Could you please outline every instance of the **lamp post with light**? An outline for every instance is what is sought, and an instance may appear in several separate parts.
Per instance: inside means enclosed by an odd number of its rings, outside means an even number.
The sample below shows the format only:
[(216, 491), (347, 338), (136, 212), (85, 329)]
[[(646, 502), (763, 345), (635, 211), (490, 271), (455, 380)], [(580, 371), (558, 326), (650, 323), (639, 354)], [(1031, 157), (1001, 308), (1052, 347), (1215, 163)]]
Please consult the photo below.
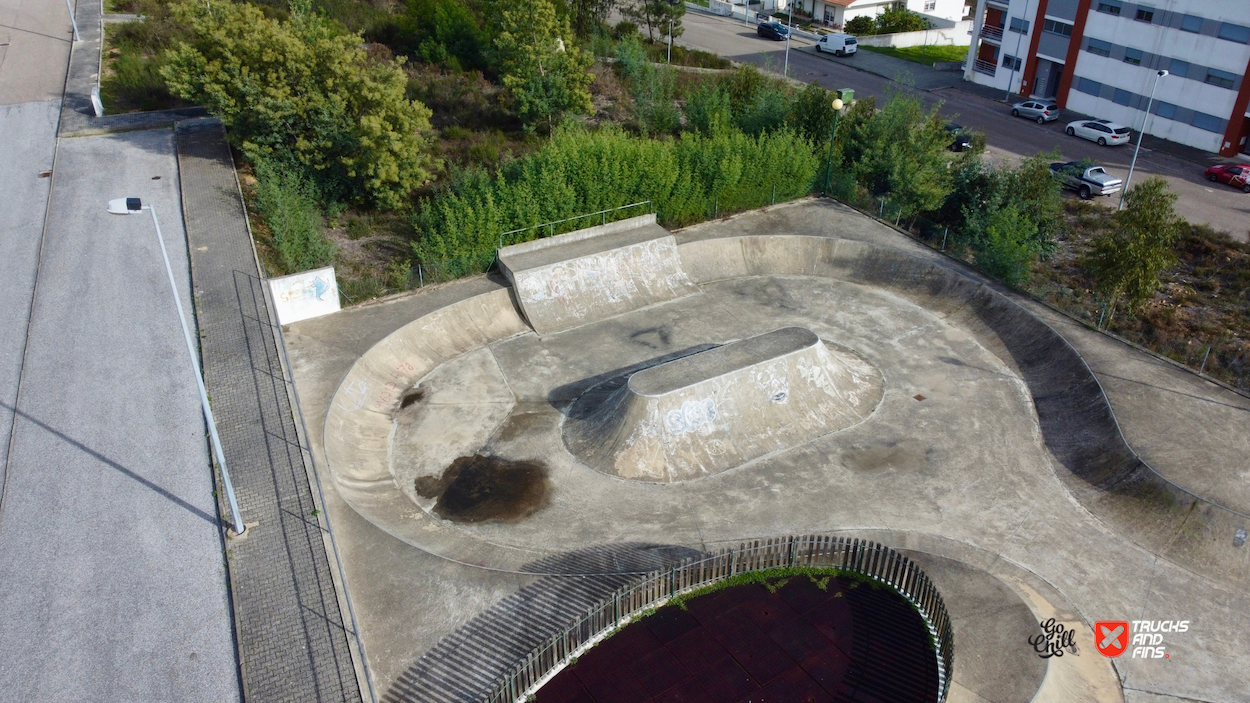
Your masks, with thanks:
[(1150, 95), (1142, 127), (1139, 133), (1138, 141), (1130, 164), (1130, 168), (1121, 193), (1121, 197), (1119, 201), (1118, 210), (1123, 210), (1125, 196), (1128, 191), (1136, 162), (1149, 118), (1154, 96), (1161, 78), (1170, 74), (1168, 70), (1159, 70)]
[(220, 466), (225, 490), (236, 535), (244, 535), (246, 527), (241, 518), (232, 484), (214, 418), (211, 410), (194, 344), (185, 316), (154, 206), (142, 204), (140, 198), (120, 198), (108, 201), (108, 213), (120, 215), (130, 215), (147, 209), (151, 214), (179, 318), (199, 391), (203, 412), (208, 426), (213, 449)]
[(835, 98), (831, 103), (834, 113), (827, 164), (827, 171), (824, 191), (824, 195), (827, 196), (830, 185), (832, 168), (832, 161), (834, 145), (840, 112), (844, 105), (843, 101), (839, 98)]

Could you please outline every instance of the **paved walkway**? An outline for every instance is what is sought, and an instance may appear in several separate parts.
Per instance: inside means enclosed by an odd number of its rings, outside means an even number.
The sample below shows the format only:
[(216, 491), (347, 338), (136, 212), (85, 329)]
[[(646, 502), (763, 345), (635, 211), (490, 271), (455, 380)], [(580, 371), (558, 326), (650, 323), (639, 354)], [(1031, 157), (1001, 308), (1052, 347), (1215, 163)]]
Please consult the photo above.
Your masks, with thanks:
[(231, 539), (228, 551), (244, 695), (248, 701), (359, 701), (361, 695), (326, 551), (326, 545), (292, 417), (292, 411), (230, 155), (220, 123), (197, 121), (180, 126), (177, 140), (184, 213), (187, 226), (206, 381), (247, 532), (243, 539)]

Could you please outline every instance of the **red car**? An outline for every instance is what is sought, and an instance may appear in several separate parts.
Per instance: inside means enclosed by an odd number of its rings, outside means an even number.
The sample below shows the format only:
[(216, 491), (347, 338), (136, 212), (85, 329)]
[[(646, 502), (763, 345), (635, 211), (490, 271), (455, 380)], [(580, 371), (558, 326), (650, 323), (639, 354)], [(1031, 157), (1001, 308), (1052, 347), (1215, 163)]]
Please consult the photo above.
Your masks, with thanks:
[(1222, 182), (1240, 188), (1246, 193), (1250, 193), (1250, 183), (1247, 182), (1250, 177), (1250, 166), (1238, 165), (1218, 165), (1207, 168), (1204, 175), (1212, 182)]

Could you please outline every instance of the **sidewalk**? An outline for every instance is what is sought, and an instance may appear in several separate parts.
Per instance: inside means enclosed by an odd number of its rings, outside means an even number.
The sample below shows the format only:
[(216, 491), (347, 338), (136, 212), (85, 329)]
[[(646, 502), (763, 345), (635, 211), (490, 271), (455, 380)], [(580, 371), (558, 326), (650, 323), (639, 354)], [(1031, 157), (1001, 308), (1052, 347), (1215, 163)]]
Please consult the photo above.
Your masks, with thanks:
[(272, 324), (224, 131), (217, 121), (197, 120), (178, 125), (178, 161), (182, 179), (182, 205), (186, 222), (207, 390), (218, 418), (219, 430), (247, 533), (227, 543), (243, 690), (247, 701), (359, 701), (363, 698), (347, 640), (349, 636), (327, 555), (327, 547), (294, 419)]

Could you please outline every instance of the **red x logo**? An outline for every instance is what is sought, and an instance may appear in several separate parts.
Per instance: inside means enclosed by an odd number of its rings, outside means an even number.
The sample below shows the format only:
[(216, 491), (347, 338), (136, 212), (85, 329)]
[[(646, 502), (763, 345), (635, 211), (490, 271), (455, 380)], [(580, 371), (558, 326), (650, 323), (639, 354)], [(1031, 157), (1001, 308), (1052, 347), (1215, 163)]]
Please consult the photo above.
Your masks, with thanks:
[(1129, 623), (1125, 621), (1097, 621), (1094, 628), (1095, 643), (1099, 653), (1110, 658), (1118, 657), (1126, 651), (1129, 641)]

